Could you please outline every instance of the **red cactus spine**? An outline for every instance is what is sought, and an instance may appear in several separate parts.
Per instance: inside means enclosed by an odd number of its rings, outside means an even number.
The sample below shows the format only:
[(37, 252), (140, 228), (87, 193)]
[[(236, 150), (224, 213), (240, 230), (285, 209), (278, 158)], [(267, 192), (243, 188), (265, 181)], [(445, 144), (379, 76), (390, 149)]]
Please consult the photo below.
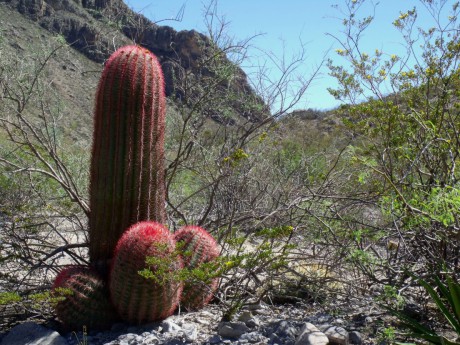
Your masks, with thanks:
[[(174, 237), (177, 243), (177, 246), (182, 255), (184, 263), (184, 267), (192, 271), (194, 269), (200, 269), (200, 265), (214, 261), (219, 255), (219, 248), (215, 240), (207, 231), (200, 227), (196, 226), (185, 226), (175, 233)], [(184, 288), (181, 299), (181, 303), (189, 310), (195, 310), (200, 308), (207, 304), (211, 300), (218, 285), (218, 278), (213, 278), (208, 282), (196, 280), (192, 279), (185, 282)]]
[[(182, 269), (182, 262), (180, 257), (175, 254), (175, 242), (172, 234), (161, 224), (154, 222), (141, 222), (134, 225), (127, 231), (123, 235), (119, 241), (116, 248), (109, 280), (110, 291), (112, 300), (121, 318), (130, 323), (144, 323), (163, 319), (171, 315), (179, 304), (182, 287), (181, 279), (175, 279), (174, 273)], [(147, 268), (154, 274), (159, 273), (158, 280), (142, 276), (138, 273)], [(152, 258), (158, 264), (152, 264), (148, 268), (146, 262), (147, 258)]]
[(160, 65), (156, 57), (146, 49), (136, 46), (126, 46), (116, 51), (106, 63), (97, 91), (94, 121), (94, 128), (90, 178), (90, 186), (89, 249), (91, 262), (97, 265), (106, 263), (112, 256), (116, 245), (124, 230), (133, 224), (145, 220), (152, 220), (165, 223), (164, 151), (165, 107), (164, 80)]
[(55, 280), (52, 290), (56, 297), (63, 298), (55, 305), (55, 310), (58, 318), (67, 330), (81, 330), (84, 325), (90, 329), (103, 329), (108, 327), (117, 320), (117, 315), (113, 306), (110, 301), (108, 289), (102, 278), (91, 268), (84, 266), (70, 266), (59, 273)]

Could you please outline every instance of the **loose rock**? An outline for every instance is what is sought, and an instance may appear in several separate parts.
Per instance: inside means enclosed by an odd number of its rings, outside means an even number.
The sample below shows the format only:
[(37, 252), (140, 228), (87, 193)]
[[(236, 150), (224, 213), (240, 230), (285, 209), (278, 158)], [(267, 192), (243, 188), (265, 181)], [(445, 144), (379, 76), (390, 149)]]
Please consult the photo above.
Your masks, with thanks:
[(298, 331), (295, 326), (294, 326), (290, 323), (286, 321), (281, 321), (278, 326), (275, 332), (277, 334), (281, 336), (282, 337), (292, 338), (296, 338), (298, 333)]
[(361, 333), (357, 331), (353, 331), (349, 333), (349, 340), (351, 344), (354, 344), (361, 345), (363, 342)]
[(163, 333), (168, 333), (181, 331), (182, 329), (180, 326), (173, 322), (169, 320), (164, 320), (161, 324), (162, 330), (163, 328)]
[(186, 324), (182, 327), (185, 338), (185, 340), (189, 342), (193, 342), (197, 340), (198, 336), (198, 332), (196, 328), (192, 325)]
[(348, 345), (349, 341), (349, 335), (347, 331), (344, 328), (336, 326), (331, 326), (329, 327), (323, 331), (324, 333), (328, 338), (331, 344), (333, 344)]
[(217, 344), (221, 342), (222, 340), (222, 338), (218, 335), (216, 334), (214, 335), (210, 338), (209, 338), (208, 342), (211, 344)]
[(247, 340), (249, 343), (260, 343), (267, 344), (269, 339), (257, 332), (249, 332), (251, 333), (246, 333), (242, 335), (239, 339), (241, 341)]
[(302, 327), (299, 335), (294, 345), (328, 345), (329, 341), (328, 337), (317, 328), (317, 327), (310, 323), (305, 323)]
[(156, 345), (160, 343), (159, 339), (154, 335), (149, 335), (144, 338), (143, 344), (148, 345)]
[(246, 326), (244, 322), (238, 321), (236, 322), (221, 322), (219, 325), (218, 330), (218, 334), (223, 337), (226, 338), (238, 338), (243, 334), (249, 331), (249, 328)]
[(240, 316), (238, 319), (239, 321), (243, 322), (250, 328), (254, 328), (259, 326), (260, 325), (260, 321), (254, 316), (253, 316), (251, 312), (248, 311), (244, 311)]
[[(177, 314), (161, 322), (157, 322), (144, 325), (135, 326), (122, 323), (114, 325), (111, 330), (103, 331), (96, 331), (88, 330), (89, 334), (85, 336), (81, 332), (64, 334), (66, 343), (57, 345), (80, 345), (84, 339), (88, 345), (172, 345), (182, 344), (237, 345), (277, 345), (322, 345), (327, 343), (341, 345), (347, 345), (346, 335), (348, 335), (348, 343), (359, 345), (377, 343), (373, 334), (367, 334), (372, 330), (364, 324), (365, 318), (370, 316), (367, 305), (363, 306), (360, 310), (352, 309), (354, 314), (346, 314), (340, 315), (341, 320), (346, 320), (342, 326), (336, 324), (337, 318), (324, 311), (319, 312), (307, 305), (260, 306), (262, 310), (267, 312), (266, 315), (247, 309), (240, 312), (239, 321), (219, 323), (223, 313), (217, 305), (208, 305), (205, 310)], [(21, 339), (19, 344), (24, 345), (24, 336), (21, 331)], [(5, 342), (0, 341), (0, 345), (12, 345), (9, 341)], [(306, 324), (307, 320), (311, 327)], [(52, 343), (47, 345), (56, 345)]]
[(26, 322), (15, 327), (4, 337), (1, 343), (3, 345), (68, 345), (64, 337), (60, 336), (58, 332), (49, 329), (43, 326), (36, 324), (32, 322)]

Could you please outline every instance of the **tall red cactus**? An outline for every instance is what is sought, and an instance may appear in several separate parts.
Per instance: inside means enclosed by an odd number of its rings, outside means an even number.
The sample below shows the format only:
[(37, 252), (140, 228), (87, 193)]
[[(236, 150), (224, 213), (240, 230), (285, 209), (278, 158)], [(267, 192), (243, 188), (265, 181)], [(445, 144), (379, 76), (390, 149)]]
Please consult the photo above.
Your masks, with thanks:
[(165, 111), (164, 79), (158, 60), (151, 52), (138, 46), (126, 46), (116, 51), (106, 63), (99, 85), (96, 98), (92, 155), (91, 161), (90, 184), (89, 249), (91, 263), (105, 265), (112, 256), (117, 243), (123, 232), (133, 224), (145, 220), (153, 220), (161, 223), (165, 223), (164, 148)]

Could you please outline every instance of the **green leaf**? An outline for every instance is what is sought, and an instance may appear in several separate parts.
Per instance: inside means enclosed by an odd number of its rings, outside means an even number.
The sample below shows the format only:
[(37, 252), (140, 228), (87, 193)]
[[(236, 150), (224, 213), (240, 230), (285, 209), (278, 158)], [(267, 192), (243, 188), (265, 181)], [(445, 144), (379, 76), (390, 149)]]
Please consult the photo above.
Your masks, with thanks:
[(436, 276), (434, 279), (435, 279), (435, 282), (439, 289), (441, 293), (441, 297), (442, 296), (447, 299), (449, 305), (453, 306), (454, 302), (452, 298), (451, 292), (447, 289), (447, 287), (443, 284), (439, 278), (439, 277)]
[(455, 341), (452, 341), (444, 337), (441, 337), (441, 344), (444, 345), (460, 345), (460, 343)]
[(408, 316), (402, 312), (394, 309), (383, 306), (386, 309), (392, 314), (402, 321), (405, 325), (418, 335), (431, 335), (431, 336), (435, 335), (429, 328), (423, 325), (417, 321)]
[(419, 282), (425, 289), (429, 294), (446, 319), (448, 320), (452, 327), (456, 330), (460, 329), (460, 325), (458, 321), (455, 317), (444, 304), (443, 302), (434, 289), (424, 280), (420, 278), (419, 277)]
[(1, 292), (0, 295), (0, 305), (5, 305), (21, 301), (21, 297), (15, 292)]
[[(447, 279), (448, 286), (450, 291), (450, 297), (452, 301), (451, 304), (455, 314), (456, 320), (457, 318), (458, 323), (460, 323), (460, 285), (459, 283), (454, 281), (449, 275)], [(455, 330), (459, 335), (460, 333), (460, 328), (455, 329)]]

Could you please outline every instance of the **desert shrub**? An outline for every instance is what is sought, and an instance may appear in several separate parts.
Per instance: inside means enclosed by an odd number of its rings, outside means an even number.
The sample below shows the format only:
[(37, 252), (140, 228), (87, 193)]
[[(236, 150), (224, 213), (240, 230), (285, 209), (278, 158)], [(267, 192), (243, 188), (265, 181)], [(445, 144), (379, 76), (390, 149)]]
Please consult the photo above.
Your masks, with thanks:
[[(65, 128), (67, 123), (63, 118), (65, 108), (51, 84), (47, 80), (49, 63), (67, 49), (57, 41), (37, 42), (40, 48), (19, 57), (9, 50), (6, 42), (0, 43), (0, 83), (1, 87), (0, 100), (0, 191), (0, 238), (1, 254), (0, 293), (18, 293), (22, 300), (2, 306), (22, 311), (23, 317), (30, 312), (36, 317), (41, 311), (48, 316), (49, 309), (32, 306), (30, 297), (42, 292), (61, 266), (68, 263), (85, 262), (85, 214), (87, 207), (85, 200), (88, 156), (82, 143), (67, 139)], [(11, 316), (19, 314), (10, 310), (4, 313)], [(5, 323), (15, 318), (5, 317)]]
[[(407, 55), (398, 55), (378, 49), (372, 52), (362, 50), (360, 37), (373, 22), (373, 15), (367, 16), (361, 14), (366, 1), (345, 1), (347, 15), (343, 21), (345, 27), (344, 36), (336, 36), (340, 48), (335, 51), (345, 62), (341, 65), (329, 60), (330, 73), (337, 78), (339, 88), (330, 91), (336, 98), (347, 103), (340, 110), (352, 139), (350, 146), (350, 164), (359, 167), (358, 183), (368, 192), (362, 195), (360, 204), (372, 204), (379, 209), (379, 223), (370, 227), (373, 231), (360, 233), (361, 241), (366, 242), (365, 252), (353, 252), (355, 261), (360, 263), (362, 270), (375, 281), (384, 282), (400, 287), (408, 282), (407, 270), (422, 275), (439, 272), (440, 262), (445, 262), (450, 270), (458, 270), (459, 241), (455, 235), (458, 231), (458, 161), (460, 144), (458, 135), (459, 121), (459, 41), (458, 4), (444, 1), (420, 1), (421, 7), (400, 12), (400, 16), (394, 20), (393, 25), (401, 34), (406, 43)], [(434, 22), (418, 27), (417, 11), (426, 11)], [(369, 223), (369, 219), (363, 219), (363, 223)], [(419, 37), (417, 44), (414, 37)]]

